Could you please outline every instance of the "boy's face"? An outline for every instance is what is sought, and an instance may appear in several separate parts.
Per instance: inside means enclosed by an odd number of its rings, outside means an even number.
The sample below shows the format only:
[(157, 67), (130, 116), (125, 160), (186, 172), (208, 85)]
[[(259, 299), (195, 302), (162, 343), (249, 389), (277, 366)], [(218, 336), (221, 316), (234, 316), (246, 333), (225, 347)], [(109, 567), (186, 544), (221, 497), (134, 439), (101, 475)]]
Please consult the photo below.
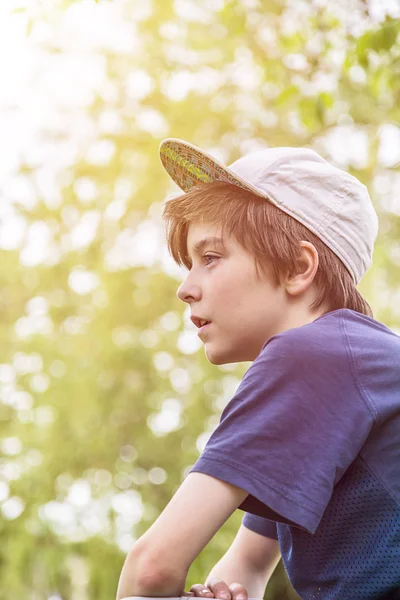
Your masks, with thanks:
[(221, 239), (221, 227), (207, 224), (190, 224), (187, 241), (187, 251), (192, 267), (183, 283), (178, 287), (177, 297), (190, 305), (192, 315), (211, 322), (199, 335), (204, 344), (207, 358), (214, 365), (255, 360), (265, 342), (272, 336), (285, 329), (288, 299), (283, 286), (275, 287), (272, 282), (272, 278), (265, 276), (261, 279), (256, 279), (255, 261), (233, 237), (225, 237), (223, 247), (215, 242), (211, 242), (196, 252), (195, 245), (205, 238), (214, 236)]

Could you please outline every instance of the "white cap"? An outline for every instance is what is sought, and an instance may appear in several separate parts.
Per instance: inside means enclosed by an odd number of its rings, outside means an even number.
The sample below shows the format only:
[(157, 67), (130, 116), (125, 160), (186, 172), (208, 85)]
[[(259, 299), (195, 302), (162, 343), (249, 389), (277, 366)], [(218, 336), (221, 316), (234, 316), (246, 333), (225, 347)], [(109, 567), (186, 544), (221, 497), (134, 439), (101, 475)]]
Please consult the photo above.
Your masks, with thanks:
[(200, 149), (185, 141), (170, 138), (163, 141), (160, 146), (160, 156), (165, 169), (182, 190), (186, 192), (200, 181), (208, 183), (218, 180), (236, 185), (266, 199), (304, 225), (325, 243), (343, 262), (357, 284), (371, 264), (374, 244), (378, 231), (378, 219), (366, 187), (355, 177), (329, 163), (313, 150), (306, 148), (284, 147), (268, 148), (245, 155), (227, 167)]

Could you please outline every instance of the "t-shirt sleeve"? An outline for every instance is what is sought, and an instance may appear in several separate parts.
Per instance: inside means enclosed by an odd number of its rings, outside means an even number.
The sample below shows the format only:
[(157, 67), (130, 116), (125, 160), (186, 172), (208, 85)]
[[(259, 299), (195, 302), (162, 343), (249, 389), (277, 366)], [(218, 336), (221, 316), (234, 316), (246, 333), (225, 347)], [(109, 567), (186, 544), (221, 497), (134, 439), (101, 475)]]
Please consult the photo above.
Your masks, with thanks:
[(246, 490), (249, 494), (239, 508), (254, 515), (300, 527), (311, 533), (315, 532), (331, 497), (335, 485), (359, 453), (373, 425), (373, 417), (365, 400), (358, 380), (353, 374), (351, 357), (347, 352), (346, 343), (340, 332), (315, 327), (312, 334), (304, 326), (270, 338), (245, 374), (235, 394), (223, 411), (219, 424), (209, 439), (203, 452), (191, 471), (204, 473)]
[(247, 528), (265, 537), (271, 538), (277, 540), (278, 538), (277, 533), (276, 522), (254, 515), (250, 513), (245, 513), (241, 523)]

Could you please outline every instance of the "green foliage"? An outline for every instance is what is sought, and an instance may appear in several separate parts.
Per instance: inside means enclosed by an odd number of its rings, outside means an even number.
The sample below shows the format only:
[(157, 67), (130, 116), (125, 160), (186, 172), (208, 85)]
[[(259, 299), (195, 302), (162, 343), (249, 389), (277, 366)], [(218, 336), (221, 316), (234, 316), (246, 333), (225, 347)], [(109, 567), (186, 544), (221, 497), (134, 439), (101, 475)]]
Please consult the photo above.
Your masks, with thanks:
[[(34, 190), (35, 204), (15, 207), (30, 229), (44, 224), (50, 240), (46, 259), (30, 265), (24, 253), (28, 235), (15, 250), (1, 249), (0, 302), (3, 317), (0, 326), (0, 425), (2, 437), (1, 478), (14, 502), (1, 501), (0, 599), (37, 600), (57, 594), (64, 600), (108, 600), (114, 594), (128, 543), (143, 534), (160, 514), (198, 456), (206, 435), (216, 427), (221, 412), (248, 365), (214, 367), (208, 363), (201, 348), (195, 351), (182, 343), (188, 329), (176, 292), (182, 273), (167, 266), (160, 215), (165, 197), (175, 191), (158, 159), (158, 145), (164, 136), (180, 137), (204, 148), (220, 148), (229, 162), (258, 145), (311, 145), (330, 157), (332, 132), (366, 133), (367, 159), (361, 163), (355, 150), (345, 166), (368, 185), (380, 216), (381, 233), (376, 246), (374, 266), (360, 285), (378, 317), (394, 329), (400, 326), (398, 305), (400, 213), (389, 192), (398, 177), (398, 165), (379, 160), (381, 125), (399, 123), (399, 21), (389, 17), (379, 24), (364, 14), (364, 2), (357, 6), (366, 28), (355, 36), (331, 4), (317, 9), (312, 3), (258, 2), (157, 2), (147, 15), (144, 2), (93, 1), (91, 18), (81, 23), (81, 46), (70, 45), (62, 34), (63, 19), (89, 4), (76, 0), (58, 0), (51, 14), (29, 14), (33, 45), (43, 19), (54, 33), (41, 48), (61, 71), (80, 46), (83, 77), (69, 75), (72, 89), (77, 93), (98, 67), (103, 75), (80, 102), (53, 100), (57, 121), (44, 118), (38, 144), (50, 143), (52, 150), (43, 164), (23, 155), (16, 174)], [(239, 511), (231, 517), (190, 568), (186, 588), (202, 580), (232, 541), (243, 516)], [(137, 45), (131, 48), (115, 41), (85, 45), (103, 9), (111, 10), (123, 38)], [(296, 599), (280, 564), (267, 589), (266, 598)], [(175, 429), (158, 431), (159, 420), (172, 407), (181, 413)], [(56, 168), (51, 159), (62, 154), (73, 146), (73, 159)], [(79, 227), (95, 224), (85, 243), (77, 243)], [(51, 194), (40, 184), (43, 172), (57, 183)], [(148, 250), (160, 244), (154, 257), (146, 258)], [(99, 60), (87, 67), (88, 55)], [(41, 66), (44, 81), (49, 62)], [(22, 502), (21, 514), (12, 512)]]

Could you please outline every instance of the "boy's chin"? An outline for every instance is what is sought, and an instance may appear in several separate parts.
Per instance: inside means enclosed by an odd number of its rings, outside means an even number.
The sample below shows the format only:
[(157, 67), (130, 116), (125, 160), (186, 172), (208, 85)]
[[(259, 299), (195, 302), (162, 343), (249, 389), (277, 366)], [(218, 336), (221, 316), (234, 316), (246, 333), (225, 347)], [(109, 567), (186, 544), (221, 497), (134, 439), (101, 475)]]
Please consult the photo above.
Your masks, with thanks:
[(249, 361), (253, 359), (239, 355), (234, 356), (231, 354), (214, 352), (206, 347), (205, 351), (207, 360), (212, 364), (217, 366), (221, 365), (225, 365)]

